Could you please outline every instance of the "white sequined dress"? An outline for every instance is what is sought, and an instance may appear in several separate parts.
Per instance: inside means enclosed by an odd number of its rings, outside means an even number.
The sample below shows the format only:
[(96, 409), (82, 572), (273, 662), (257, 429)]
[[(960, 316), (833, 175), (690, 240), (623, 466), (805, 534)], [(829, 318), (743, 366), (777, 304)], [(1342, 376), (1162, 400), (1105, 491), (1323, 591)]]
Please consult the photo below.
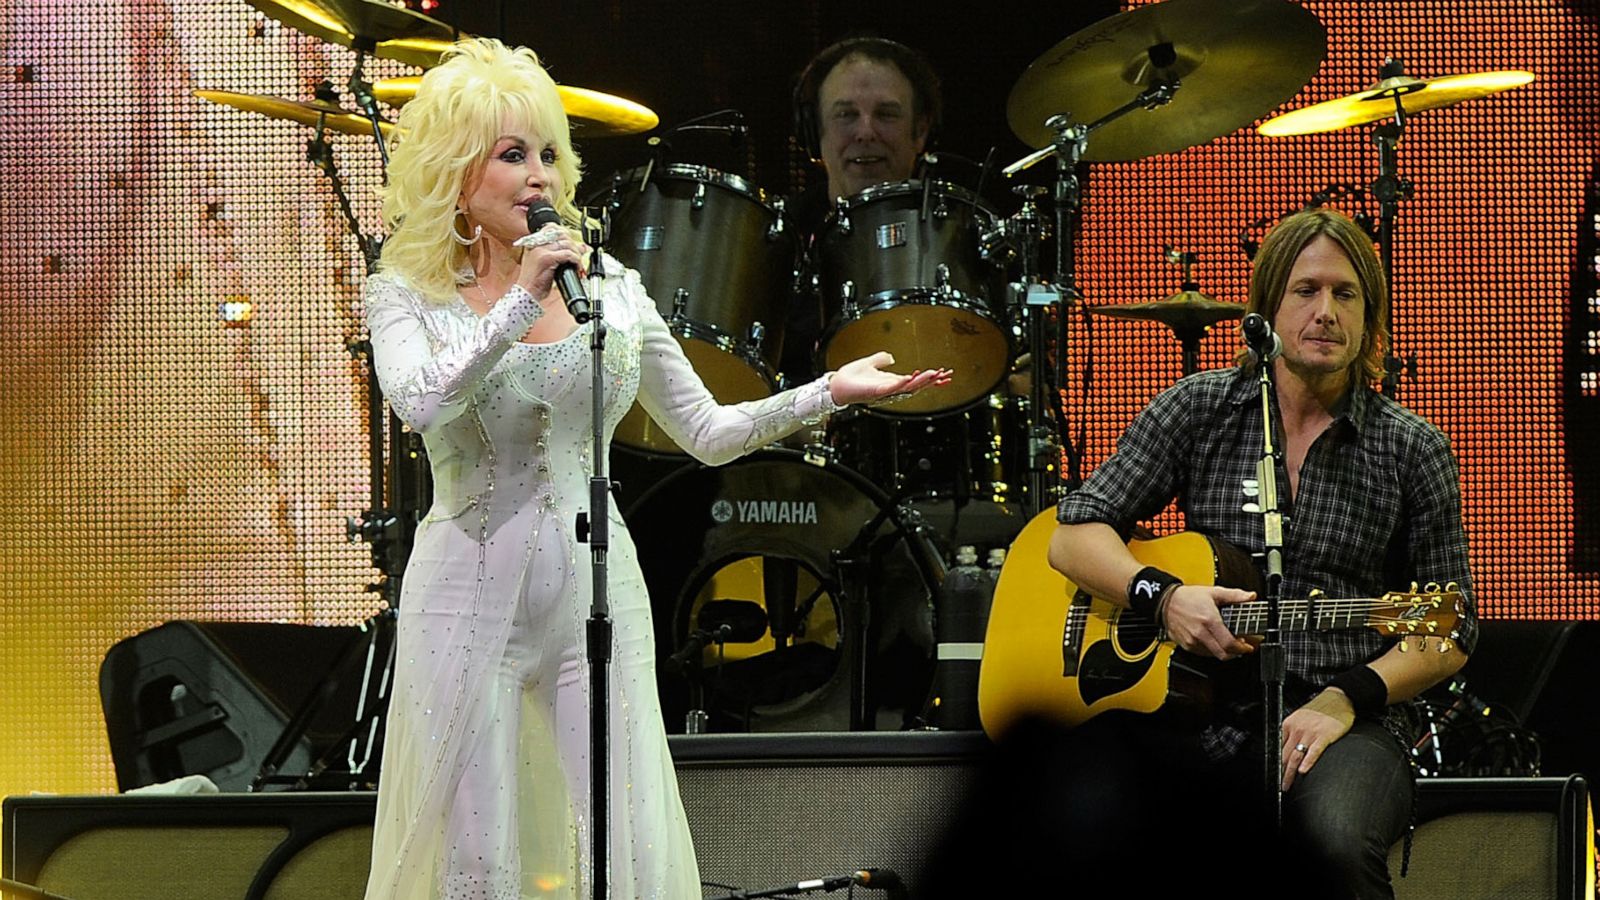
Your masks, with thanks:
[[(574, 539), (575, 515), (587, 508), (591, 458), (590, 325), (548, 345), (517, 341), (543, 312), (534, 298), (516, 286), (483, 317), (460, 301), (430, 305), (397, 276), (378, 274), (366, 286), (366, 309), (381, 387), (397, 415), (424, 436), (434, 479), (433, 504), (417, 532), (403, 584), (395, 677), (383, 755), (368, 900), (579, 898), (590, 896), (588, 680), (584, 636), (591, 595), (590, 553)], [(650, 607), (632, 539), (615, 509), (611, 514), (610, 597), (615, 630), (611, 707), (611, 896), (621, 898), (700, 898), (697, 866), (658, 707)], [(636, 397), (677, 443), (707, 463), (726, 462), (791, 432), (834, 408), (823, 379), (751, 404), (719, 407), (700, 382), (635, 274), (613, 262), (602, 293), (608, 336), (604, 354), (606, 438)]]

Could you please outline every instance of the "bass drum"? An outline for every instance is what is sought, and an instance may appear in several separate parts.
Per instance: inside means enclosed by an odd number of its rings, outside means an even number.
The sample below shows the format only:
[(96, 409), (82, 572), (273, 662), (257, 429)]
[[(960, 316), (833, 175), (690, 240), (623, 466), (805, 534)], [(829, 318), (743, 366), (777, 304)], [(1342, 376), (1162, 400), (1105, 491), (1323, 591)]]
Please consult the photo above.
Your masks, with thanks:
[[(674, 164), (617, 173), (605, 201), (613, 217), (608, 251), (635, 270), (706, 387), (723, 404), (759, 399), (772, 394), (794, 278), (795, 242), (785, 224), (780, 204), (766, 202), (766, 194), (741, 178), (702, 166)], [(680, 455), (684, 453), (636, 403), (618, 427), (614, 440), (632, 449)]]
[[(847, 467), (792, 450), (768, 449), (722, 467), (686, 466), (659, 483), (630, 508), (626, 516), (652, 600), (660, 691), (669, 731), (682, 731), (690, 708), (706, 710), (711, 731), (838, 731), (851, 730), (852, 637), (863, 623), (857, 602), (867, 609), (863, 681), (865, 727), (900, 729), (923, 710), (933, 669), (932, 601), (943, 565), (924, 535), (903, 525), (881, 491)], [(847, 604), (832, 551), (858, 547), (865, 595)], [(700, 646), (691, 640), (698, 628), (716, 632), (718, 625), (732, 623), (725, 644)]]
[(1028, 474), (1028, 399), (997, 393), (963, 411), (925, 418), (888, 417), (857, 406), (832, 415), (828, 428), (827, 444), (838, 458), (896, 496), (917, 500), (975, 501), (1000, 504), (1025, 502)]

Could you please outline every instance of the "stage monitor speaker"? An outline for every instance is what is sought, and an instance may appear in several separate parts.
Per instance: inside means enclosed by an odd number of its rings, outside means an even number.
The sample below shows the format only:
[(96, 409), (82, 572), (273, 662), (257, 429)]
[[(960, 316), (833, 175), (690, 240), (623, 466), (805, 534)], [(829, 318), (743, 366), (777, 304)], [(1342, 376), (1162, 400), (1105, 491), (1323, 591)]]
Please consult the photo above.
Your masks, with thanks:
[[(704, 881), (749, 891), (870, 868), (895, 870), (915, 897), (932, 887), (923, 881), (930, 854), (964, 812), (986, 756), (984, 738), (978, 733), (682, 735), (671, 738), (680, 786)], [(310, 900), (360, 900), (368, 868), (375, 794), (286, 793), (169, 797), (17, 797), (4, 802), (4, 876), (77, 900)], [(1585, 784), (1577, 779), (1426, 779), (1419, 784), (1418, 828), (1408, 878), (1394, 878), (1397, 898), (1569, 900), (1592, 898), (1593, 830)], [(942, 896), (982, 897), (1029, 890), (996, 871), (996, 880)], [(1399, 875), (1401, 844), (1391, 853), (1391, 871)], [(732, 892), (707, 886), (706, 897)]]
[[(181, 796), (15, 797), (4, 800), (4, 877), (73, 900), (361, 900), (369, 867), (374, 793), (291, 793)], [(30, 896), (20, 891), (0, 891), (8, 900)]]
[(1397, 900), (1590, 900), (1594, 897), (1595, 851), (1592, 808), (1584, 779), (1577, 778), (1514, 778), (1428, 779), (1421, 781), (1409, 874), (1399, 878), (1403, 841), (1390, 850), (1390, 865)]
[[(870, 868), (891, 869), (900, 875), (915, 898), (919, 879), (933, 851), (963, 808), (976, 781), (987, 740), (980, 732), (858, 732), (676, 736), (670, 738), (703, 883), (753, 890)], [(875, 892), (857, 896), (883, 897)], [(707, 896), (720, 895), (708, 887)]]
[(126, 790), (193, 774), (205, 774), (224, 791), (246, 791), (289, 721), (313, 691), (327, 684), (335, 688), (279, 770), (300, 775), (354, 720), (361, 672), (341, 671), (337, 682), (326, 680), (364, 632), (354, 627), (325, 627), (264, 623), (174, 621), (120, 641), (107, 653), (100, 671), (101, 700), (119, 789)]

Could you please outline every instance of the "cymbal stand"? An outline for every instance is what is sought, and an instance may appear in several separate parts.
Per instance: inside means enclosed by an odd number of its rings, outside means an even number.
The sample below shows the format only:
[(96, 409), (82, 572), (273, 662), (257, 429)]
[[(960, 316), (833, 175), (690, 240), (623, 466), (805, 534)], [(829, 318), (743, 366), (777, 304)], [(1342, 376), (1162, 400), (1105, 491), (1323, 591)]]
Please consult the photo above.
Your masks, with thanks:
[[(1181, 85), (1177, 79), (1162, 77), (1128, 102), (1087, 125), (1076, 125), (1068, 112), (1050, 116), (1044, 124), (1055, 134), (1052, 142), (1002, 169), (1008, 178), (1054, 155), (1058, 167), (1053, 192), (1055, 251), (1054, 282), (1024, 282), (1022, 307), (1027, 318), (1029, 344), (1036, 370), (1045, 371), (1047, 344), (1043, 329), (1047, 308), (1055, 307), (1058, 327), (1054, 376), (1056, 390), (1066, 383), (1067, 313), (1074, 308), (1081, 308), (1083, 299), (1075, 280), (1075, 237), (1081, 211), (1082, 189), (1077, 171), (1092, 132), (1137, 109), (1154, 109), (1170, 102)], [(1071, 442), (1064, 412), (1058, 417), (1055, 437), (1059, 444), (1051, 445), (1051, 428), (1042, 422), (1045, 406), (1045, 379), (1034, 378), (1030, 398), (1030, 459), (1029, 478), (1031, 511), (1036, 513), (1052, 503), (1061, 480), (1048, 478), (1049, 457), (1065, 449), (1067, 469), (1065, 491), (1075, 490), (1081, 483), (1081, 455)], [(1165, 71), (1170, 64), (1156, 58), (1158, 48), (1151, 48), (1155, 71)]]
[[(1180, 344), (1182, 356), (1181, 368), (1182, 376), (1187, 377), (1196, 373), (1199, 367), (1200, 344), (1201, 340), (1208, 330), (1206, 326), (1189, 326), (1170, 325)], [(1191, 251), (1176, 250), (1167, 246), (1163, 251), (1163, 258), (1169, 263), (1180, 266), (1182, 271), (1182, 280), (1180, 290), (1184, 292), (1199, 292), (1200, 286), (1193, 276), (1193, 270), (1198, 261), (1198, 254)]]
[[(1393, 315), (1395, 293), (1393, 277), (1393, 250), (1395, 222), (1400, 201), (1413, 197), (1413, 184), (1398, 174), (1397, 149), (1405, 129), (1406, 115), (1402, 99), (1404, 91), (1396, 90), (1392, 97), (1395, 107), (1395, 118), (1373, 128), (1371, 138), (1379, 153), (1379, 172), (1369, 188), (1379, 205), (1378, 243), (1390, 297), (1385, 324), (1390, 338), (1385, 353), (1382, 392), (1391, 399), (1396, 395), (1402, 369), (1415, 369), (1415, 358), (1404, 363), (1394, 354)], [(1380, 69), (1380, 81), (1403, 76), (1403, 59), (1387, 58)]]
[(371, 125), (379, 152), (382, 165), (385, 172), (389, 161), (386, 144), (382, 133), (381, 124), (382, 120), (371, 84), (363, 78), (364, 63), (367, 55), (376, 45), (367, 46), (365, 42), (357, 40), (355, 63), (347, 84), (347, 88), (358, 106), (367, 117)]
[(314, 138), (307, 142), (307, 159), (324, 173), (327, 178), (344, 217), (359, 246), (367, 273), (372, 274), (376, 269), (381, 249), (381, 238), (365, 235), (337, 169), (323, 123), (319, 116)]
[[(384, 607), (361, 625), (366, 640), (356, 639), (329, 668), (287, 723), (264, 759), (250, 788), (256, 792), (276, 783), (300, 790), (320, 785), (331, 773), (350, 776), (342, 788), (370, 787), (376, 783), (377, 769), (367, 770), (381, 755), (383, 729), (394, 662), (396, 627), (403, 577), (417, 525), (431, 491), (419, 435), (406, 429), (387, 407), (374, 369), (370, 340), (362, 338), (346, 344), (353, 358), (364, 360), (368, 383), (366, 412), (371, 506), (359, 515), (346, 518), (346, 539), (370, 542), (372, 564), (383, 576), (366, 590), (381, 594)], [(365, 649), (360, 693), (353, 722), (305, 775), (279, 776), (278, 772), (325, 703), (330, 700), (356, 654)], [(361, 251), (368, 274), (376, 270), (382, 239), (365, 235), (339, 175), (325, 129), (319, 124), (308, 146), (307, 158), (325, 174)], [(370, 91), (366, 91), (368, 111), (385, 165), (386, 156)], [(346, 753), (345, 770), (333, 769), (329, 758), (343, 747)], [(357, 74), (352, 75), (352, 85), (365, 84), (359, 77), (361, 57), (358, 52)]]

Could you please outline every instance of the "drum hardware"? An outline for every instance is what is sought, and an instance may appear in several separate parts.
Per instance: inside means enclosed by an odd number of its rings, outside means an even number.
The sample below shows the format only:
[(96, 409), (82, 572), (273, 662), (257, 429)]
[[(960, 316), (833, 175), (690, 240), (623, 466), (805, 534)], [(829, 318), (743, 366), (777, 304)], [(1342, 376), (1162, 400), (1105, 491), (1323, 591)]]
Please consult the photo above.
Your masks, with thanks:
[(835, 202), (814, 245), (824, 324), (820, 338), (822, 367), (831, 369), (880, 350), (895, 356), (894, 372), (950, 366), (956, 370), (953, 382), (939, 391), (920, 394), (874, 412), (887, 416), (919, 416), (962, 409), (984, 399), (1003, 380), (1012, 350), (1002, 288), (1004, 272), (980, 254), (980, 236), (994, 229), (995, 215), (979, 197), (956, 185), (928, 178), (879, 184)]
[(769, 448), (722, 467), (686, 466), (659, 482), (627, 511), (631, 529), (654, 537), (638, 545), (640, 561), (655, 609), (656, 643), (664, 651), (680, 647), (713, 616), (743, 611), (760, 622), (758, 640), (702, 648), (706, 692), (696, 696), (693, 685), (671, 677), (662, 681), (662, 700), (670, 722), (696, 708), (712, 714), (712, 729), (734, 722), (754, 730), (838, 730), (873, 726), (877, 709), (919, 710), (932, 667), (931, 601), (943, 569), (922, 518), (865, 476), (822, 456)]
[[(851, 686), (850, 703), (850, 731), (872, 730), (875, 723), (868, 721), (871, 700), (867, 675), (868, 649), (872, 609), (868, 601), (869, 589), (866, 571), (870, 565), (870, 547), (883, 525), (893, 519), (898, 530), (905, 530), (905, 511), (898, 494), (881, 507), (877, 515), (863, 525), (849, 545), (830, 551), (830, 558), (837, 576), (841, 604), (853, 626), (846, 633), (847, 663)], [(925, 585), (938, 584), (944, 576), (942, 562), (925, 553), (925, 544), (913, 543), (911, 556), (913, 564), (920, 570)]]
[(1394, 398), (1403, 368), (1415, 372), (1414, 356), (1404, 362), (1394, 354), (1393, 316), (1395, 292), (1393, 265), (1394, 228), (1400, 202), (1412, 198), (1415, 186), (1398, 172), (1398, 147), (1404, 133), (1408, 114), (1442, 108), (1527, 84), (1536, 79), (1533, 72), (1518, 70), (1482, 72), (1424, 80), (1404, 76), (1402, 58), (1389, 58), (1380, 66), (1378, 82), (1363, 91), (1286, 113), (1264, 122), (1257, 130), (1265, 136), (1286, 136), (1330, 131), (1390, 119), (1372, 128), (1371, 139), (1379, 155), (1378, 174), (1368, 187), (1379, 206), (1377, 238), (1390, 298), (1386, 321), (1390, 336), (1384, 360), (1383, 394)]
[[(1053, 374), (1057, 388), (1066, 382), (1066, 314), (1084, 303), (1074, 279), (1075, 237), (1082, 205), (1078, 163), (1126, 160), (1179, 151), (1235, 131), (1290, 98), (1311, 79), (1326, 52), (1326, 35), (1315, 15), (1289, 0), (1235, 4), (1212, 0), (1166, 0), (1106, 18), (1067, 37), (1031, 64), (1012, 89), (1007, 106), (1008, 123), (1021, 140), (1038, 149), (1001, 169), (1010, 178), (1053, 155), (1057, 164), (1052, 196), (1056, 255), (1052, 283), (1046, 283), (1031, 269), (1018, 290), (1036, 369), (1048, 377), (1034, 379), (1033, 401), (1042, 417), (1044, 381)], [(1067, 465), (1067, 490), (1080, 481), (1078, 454), (1068, 439), (1065, 421), (1057, 426)], [(1047, 373), (1043, 320), (1053, 307), (1057, 324), (1055, 369)], [(1043, 447), (1049, 429), (1035, 425), (1035, 440)]]
[(738, 600), (715, 599), (702, 606), (696, 620), (697, 626), (677, 651), (662, 661), (662, 671), (685, 676), (690, 683), (690, 702), (684, 718), (686, 734), (706, 734), (710, 720), (705, 704), (704, 665), (704, 651), (710, 646), (716, 647), (716, 666), (719, 672), (726, 659), (727, 643), (750, 643), (760, 639), (768, 628), (766, 610), (756, 603)]
[[(729, 135), (731, 145), (736, 146), (741, 145), (748, 132), (742, 113), (738, 109), (728, 108), (693, 117), (646, 139), (646, 145), (651, 151), (640, 178), (639, 193), (644, 193), (650, 185), (652, 174), (657, 166), (667, 163), (667, 154), (673, 149), (673, 138), (677, 135), (694, 132), (715, 132)], [(623, 194), (621, 190), (623, 172), (613, 173), (612, 201), (615, 209), (620, 209)], [(721, 120), (732, 120), (725, 124)]]
[[(653, 157), (645, 166), (615, 173), (603, 202), (611, 211), (614, 231), (613, 254), (639, 272), (644, 285), (685, 354), (719, 403), (734, 403), (768, 397), (774, 389), (794, 271), (795, 247), (781, 206), (742, 178), (706, 167), (679, 163), (660, 164)], [(617, 428), (615, 440), (627, 448), (663, 455), (684, 453), (636, 403)]]
[(1237, 239), (1240, 248), (1248, 260), (1253, 261), (1260, 245), (1259, 235), (1264, 234), (1270, 227), (1285, 217), (1306, 208), (1317, 208), (1327, 206), (1334, 201), (1350, 198), (1360, 204), (1360, 208), (1347, 210), (1353, 221), (1377, 241), (1378, 231), (1372, 215), (1367, 209), (1370, 198), (1366, 188), (1346, 183), (1337, 183), (1313, 192), (1305, 205), (1278, 214), (1259, 217), (1240, 229)]
[[(1059, 129), (1048, 120), (1069, 108), (1096, 138), (1081, 158), (1093, 162), (1132, 160), (1181, 150), (1239, 130), (1294, 96), (1315, 74), (1326, 52), (1325, 30), (1312, 12), (1289, 0), (1264, 0), (1247, 4), (1218, 0), (1167, 0), (1120, 13), (1085, 27), (1046, 51), (1022, 74), (1008, 99), (1007, 117), (1013, 131), (1028, 145), (1046, 149), (1059, 143)], [(1138, 108), (1146, 114), (1122, 118)]]
[(441, 55), (459, 36), (452, 26), (412, 10), (373, 0), (246, 0), (257, 10), (294, 29), (328, 42), (351, 48), (355, 53), (355, 62), (347, 83), (349, 93), (368, 121), (384, 165), (388, 162), (382, 120), (372, 86), (363, 76), (365, 63), (369, 56), (396, 60), (423, 68), (436, 65)]
[(1181, 267), (1183, 280), (1180, 291), (1161, 301), (1085, 307), (1087, 313), (1128, 319), (1161, 322), (1173, 331), (1182, 349), (1182, 373), (1185, 377), (1197, 373), (1199, 366), (1199, 346), (1201, 338), (1218, 322), (1241, 318), (1245, 313), (1242, 305), (1217, 301), (1199, 291), (1199, 285), (1192, 275), (1198, 260), (1196, 253), (1163, 247), (1162, 257), (1168, 262)]

